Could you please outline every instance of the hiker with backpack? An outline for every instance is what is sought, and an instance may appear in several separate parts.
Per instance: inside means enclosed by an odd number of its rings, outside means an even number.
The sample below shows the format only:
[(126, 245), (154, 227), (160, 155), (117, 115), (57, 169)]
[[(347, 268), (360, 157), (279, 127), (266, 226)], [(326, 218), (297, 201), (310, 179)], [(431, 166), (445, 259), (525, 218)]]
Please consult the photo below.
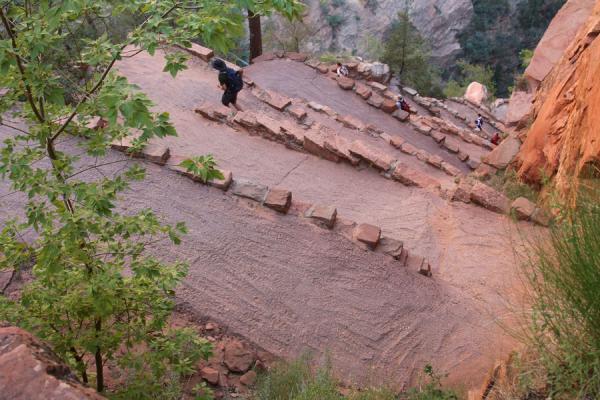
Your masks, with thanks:
[(476, 123), (476, 127), (481, 131), (483, 130), (483, 118), (481, 114), (478, 114), (478, 117), (475, 122)]
[(230, 104), (239, 111), (244, 111), (237, 104), (237, 95), (243, 88), (243, 81), (240, 73), (235, 71), (231, 68), (227, 67), (224, 61), (220, 59), (215, 59), (212, 64), (215, 69), (219, 71), (218, 81), (219, 79), (219, 86), (224, 92), (222, 98), (222, 104), (228, 107)]
[(406, 112), (411, 113), (411, 109), (409, 104), (406, 101), (403, 96), (399, 96), (397, 99), (396, 104), (397, 108)]

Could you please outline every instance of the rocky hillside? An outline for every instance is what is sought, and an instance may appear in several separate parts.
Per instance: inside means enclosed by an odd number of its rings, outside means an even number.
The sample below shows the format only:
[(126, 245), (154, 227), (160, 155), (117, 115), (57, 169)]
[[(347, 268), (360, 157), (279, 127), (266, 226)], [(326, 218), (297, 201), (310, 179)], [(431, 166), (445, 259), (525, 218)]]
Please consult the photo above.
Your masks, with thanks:
[[(588, 178), (596, 174), (600, 165), (600, 129), (600, 89), (598, 82), (600, 69), (600, 0), (596, 0), (592, 13), (562, 55), (560, 60), (542, 81), (535, 95), (531, 128), (522, 128), (522, 136), (526, 137), (517, 160), (520, 176), (530, 182), (539, 183), (544, 176), (553, 177), (560, 192), (564, 194), (572, 194), (574, 187), (572, 177)], [(563, 24), (568, 25), (572, 23), (572, 19), (563, 19)]]
[[(380, 38), (396, 17), (398, 12), (404, 9), (404, 1), (390, 0), (373, 1), (363, 0), (343, 0), (322, 2), (318, 0), (307, 0), (307, 4), (309, 9), (307, 21), (322, 28), (306, 43), (306, 50), (313, 52), (323, 51), (333, 48), (350, 52), (356, 48), (359, 54), (366, 51), (369, 37)], [(415, 25), (424, 37), (428, 38), (431, 43), (433, 56), (443, 62), (451, 59), (461, 51), (456, 35), (464, 29), (469, 23), (473, 14), (473, 6), (471, 0), (414, 0), (410, 15)]]

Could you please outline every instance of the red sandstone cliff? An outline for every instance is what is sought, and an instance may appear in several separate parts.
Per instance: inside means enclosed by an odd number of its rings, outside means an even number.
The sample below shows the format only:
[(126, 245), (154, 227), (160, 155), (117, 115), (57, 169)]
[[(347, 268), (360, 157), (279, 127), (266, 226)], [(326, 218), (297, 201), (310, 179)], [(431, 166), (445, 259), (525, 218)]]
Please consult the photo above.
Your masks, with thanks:
[[(600, 38), (600, 0), (596, 0), (594, 10), (555, 66), (543, 80), (536, 94), (533, 111), (533, 123), (529, 129), (522, 132), (526, 137), (516, 161), (519, 175), (525, 180), (532, 183), (539, 183), (543, 176), (553, 177), (559, 191), (564, 194), (572, 194), (575, 187), (572, 180), (590, 167), (600, 167)], [(572, 22), (566, 19), (567, 24)]]

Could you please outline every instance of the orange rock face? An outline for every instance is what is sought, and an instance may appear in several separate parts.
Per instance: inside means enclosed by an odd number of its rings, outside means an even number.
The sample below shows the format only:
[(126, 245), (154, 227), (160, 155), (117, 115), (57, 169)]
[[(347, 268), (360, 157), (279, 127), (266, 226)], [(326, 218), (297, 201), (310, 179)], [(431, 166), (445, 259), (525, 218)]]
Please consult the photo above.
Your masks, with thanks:
[(555, 178), (557, 188), (564, 194), (573, 193), (573, 176), (578, 176), (590, 167), (600, 167), (600, 86), (598, 80), (600, 76), (600, 0), (597, 0), (594, 10), (558, 63), (542, 82), (536, 96), (534, 111), (534, 121), (527, 134), (526, 139), (516, 160), (519, 174), (525, 180), (532, 183), (539, 183), (544, 175)]

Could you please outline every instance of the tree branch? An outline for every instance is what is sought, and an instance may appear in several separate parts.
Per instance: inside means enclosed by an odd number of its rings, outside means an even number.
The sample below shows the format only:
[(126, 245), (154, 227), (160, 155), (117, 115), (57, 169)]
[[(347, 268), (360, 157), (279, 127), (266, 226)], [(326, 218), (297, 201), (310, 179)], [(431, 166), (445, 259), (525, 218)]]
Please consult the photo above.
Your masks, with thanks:
[(26, 95), (29, 103), (33, 111), (37, 118), (41, 123), (46, 122), (43, 116), (36, 107), (31, 88), (26, 79), (25, 72), (21, 57), (19, 55), (15, 37), (9, 22), (5, 15), (4, 11), (2, 7), (0, 7), (0, 18), (11, 40), (11, 44), (13, 49), (15, 59), (19, 70), (21, 75), (21, 79), (25, 87), (26, 91)]
[[(120, 57), (123, 51), (130, 43), (130, 41), (124, 43), (115, 55), (97, 82), (83, 97), (76, 106), (74, 110), (58, 130), (50, 137), (50, 144), (65, 130), (68, 125), (78, 113), (78, 108), (90, 98), (102, 85), (116, 62)], [(163, 14), (160, 18), (164, 18), (180, 6), (180, 3), (175, 3), (172, 7)], [(145, 26), (150, 19), (149, 17), (136, 29), (140, 29)]]

